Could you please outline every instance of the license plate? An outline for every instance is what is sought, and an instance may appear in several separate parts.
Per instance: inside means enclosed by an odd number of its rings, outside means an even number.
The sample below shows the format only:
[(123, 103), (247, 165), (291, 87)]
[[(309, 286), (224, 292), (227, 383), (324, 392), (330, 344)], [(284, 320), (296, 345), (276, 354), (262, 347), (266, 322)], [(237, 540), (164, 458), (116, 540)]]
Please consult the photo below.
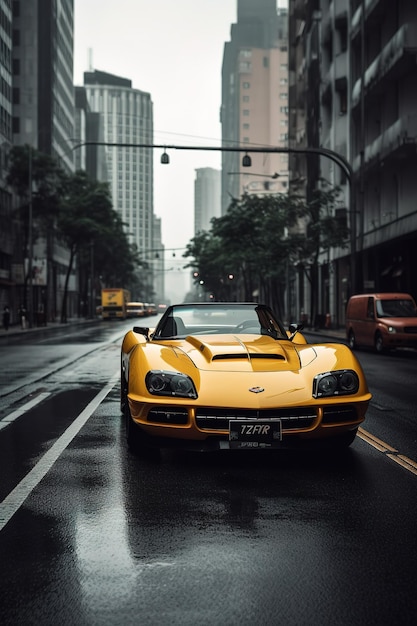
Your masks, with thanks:
[(251, 421), (247, 420), (244, 421), (234, 420), (229, 422), (229, 447), (235, 449), (254, 449), (279, 448), (282, 440), (282, 429), (280, 420), (270, 420), (266, 421), (256, 420)]

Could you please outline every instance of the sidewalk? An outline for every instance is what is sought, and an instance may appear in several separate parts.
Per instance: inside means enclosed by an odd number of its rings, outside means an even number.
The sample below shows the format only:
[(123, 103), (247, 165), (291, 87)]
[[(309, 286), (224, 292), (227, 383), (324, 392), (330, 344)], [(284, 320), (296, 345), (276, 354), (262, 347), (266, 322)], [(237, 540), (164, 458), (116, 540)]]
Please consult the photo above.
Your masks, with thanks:
[[(7, 332), (4, 328), (0, 328), (0, 344), (2, 339), (12, 336), (35, 333), (46, 334), (57, 334), (71, 327), (75, 327), (81, 325), (94, 325), (102, 322), (101, 317), (94, 318), (70, 318), (66, 323), (54, 322), (48, 322), (46, 326), (35, 326), (31, 328), (23, 329), (18, 325), (11, 326)], [(344, 328), (332, 329), (319, 329), (305, 328), (301, 333), (312, 336), (326, 337), (327, 342), (333, 338), (339, 340), (346, 340), (346, 334)]]
[(317, 329), (305, 328), (301, 333), (308, 335), (314, 335), (326, 337), (330, 339), (332, 338), (346, 340), (346, 332), (344, 328), (340, 328), (334, 329), (331, 328), (327, 329)]
[(44, 326), (34, 326), (31, 328), (22, 329), (20, 325), (11, 325), (7, 331), (2, 327), (0, 329), (0, 342), (8, 337), (22, 335), (26, 335), (35, 333), (40, 334), (58, 334), (63, 331), (82, 325), (94, 325), (102, 322), (101, 318), (98, 317), (94, 318), (69, 318), (66, 323), (62, 323), (59, 321), (49, 322)]

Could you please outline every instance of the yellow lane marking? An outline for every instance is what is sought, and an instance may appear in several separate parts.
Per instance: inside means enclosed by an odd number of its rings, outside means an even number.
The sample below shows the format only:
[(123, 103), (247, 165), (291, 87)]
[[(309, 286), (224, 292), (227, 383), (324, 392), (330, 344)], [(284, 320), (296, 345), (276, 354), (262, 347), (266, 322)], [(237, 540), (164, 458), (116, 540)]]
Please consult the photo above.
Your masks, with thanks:
[(358, 433), (359, 437), (377, 449), (384, 452), (392, 452), (394, 453), (399, 452), (391, 446), (367, 431), (360, 427), (359, 426)]
[(401, 454), (394, 448), (388, 444), (360, 427), (358, 428), (358, 436), (365, 442), (384, 454), (390, 459), (398, 464), (413, 474), (417, 476), (417, 463), (411, 459)]

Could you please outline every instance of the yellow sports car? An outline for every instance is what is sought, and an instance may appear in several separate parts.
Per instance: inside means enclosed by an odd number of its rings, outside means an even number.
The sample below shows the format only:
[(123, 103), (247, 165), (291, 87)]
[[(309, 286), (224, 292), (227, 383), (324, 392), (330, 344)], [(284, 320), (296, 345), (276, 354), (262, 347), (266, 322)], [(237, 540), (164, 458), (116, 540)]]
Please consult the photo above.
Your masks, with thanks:
[(359, 425), (364, 419), (371, 396), (360, 364), (348, 347), (339, 343), (308, 344), (301, 333), (302, 325), (291, 325), (287, 332), (269, 307), (261, 304), (212, 302), (169, 306), (154, 329), (135, 327), (123, 339), (121, 355), (121, 407), (125, 416), (127, 441), (130, 448), (179, 446), (184, 449), (274, 449), (304, 446), (348, 446), (353, 442)]

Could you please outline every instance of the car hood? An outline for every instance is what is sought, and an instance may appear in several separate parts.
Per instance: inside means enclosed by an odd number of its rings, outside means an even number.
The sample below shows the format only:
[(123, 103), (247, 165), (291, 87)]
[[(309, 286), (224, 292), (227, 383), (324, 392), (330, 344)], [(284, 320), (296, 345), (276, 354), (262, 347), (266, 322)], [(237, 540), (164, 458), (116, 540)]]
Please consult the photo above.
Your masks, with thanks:
[[(242, 372), (255, 371), (296, 371), (316, 358), (317, 354), (313, 348), (304, 346), (301, 350), (288, 340), (277, 340), (267, 336), (253, 335), (218, 335), (214, 336), (206, 335), (190, 335), (185, 339), (170, 347), (176, 358), (189, 359), (198, 370), (223, 371), (227, 372), (236, 371)], [(166, 352), (163, 356), (164, 360), (172, 361)]]
[[(191, 377), (198, 393), (198, 402), (205, 406), (227, 406), (263, 408), (282, 406), (290, 406), (312, 402), (312, 380), (317, 374), (337, 369), (351, 368), (360, 371), (360, 365), (348, 347), (342, 344), (297, 344), (285, 339), (276, 340), (268, 336), (244, 334), (234, 335), (190, 335), (183, 339), (155, 340), (135, 339), (133, 332), (131, 338), (124, 341), (125, 352), (131, 352), (129, 387), (129, 397), (139, 401), (144, 398), (150, 399), (146, 388), (144, 373), (151, 370), (164, 370), (181, 372)], [(157, 400), (162, 403), (183, 402), (183, 398), (174, 399), (170, 397)], [(368, 393), (364, 382), (358, 394)], [(252, 393), (256, 388), (262, 388), (262, 393)]]

